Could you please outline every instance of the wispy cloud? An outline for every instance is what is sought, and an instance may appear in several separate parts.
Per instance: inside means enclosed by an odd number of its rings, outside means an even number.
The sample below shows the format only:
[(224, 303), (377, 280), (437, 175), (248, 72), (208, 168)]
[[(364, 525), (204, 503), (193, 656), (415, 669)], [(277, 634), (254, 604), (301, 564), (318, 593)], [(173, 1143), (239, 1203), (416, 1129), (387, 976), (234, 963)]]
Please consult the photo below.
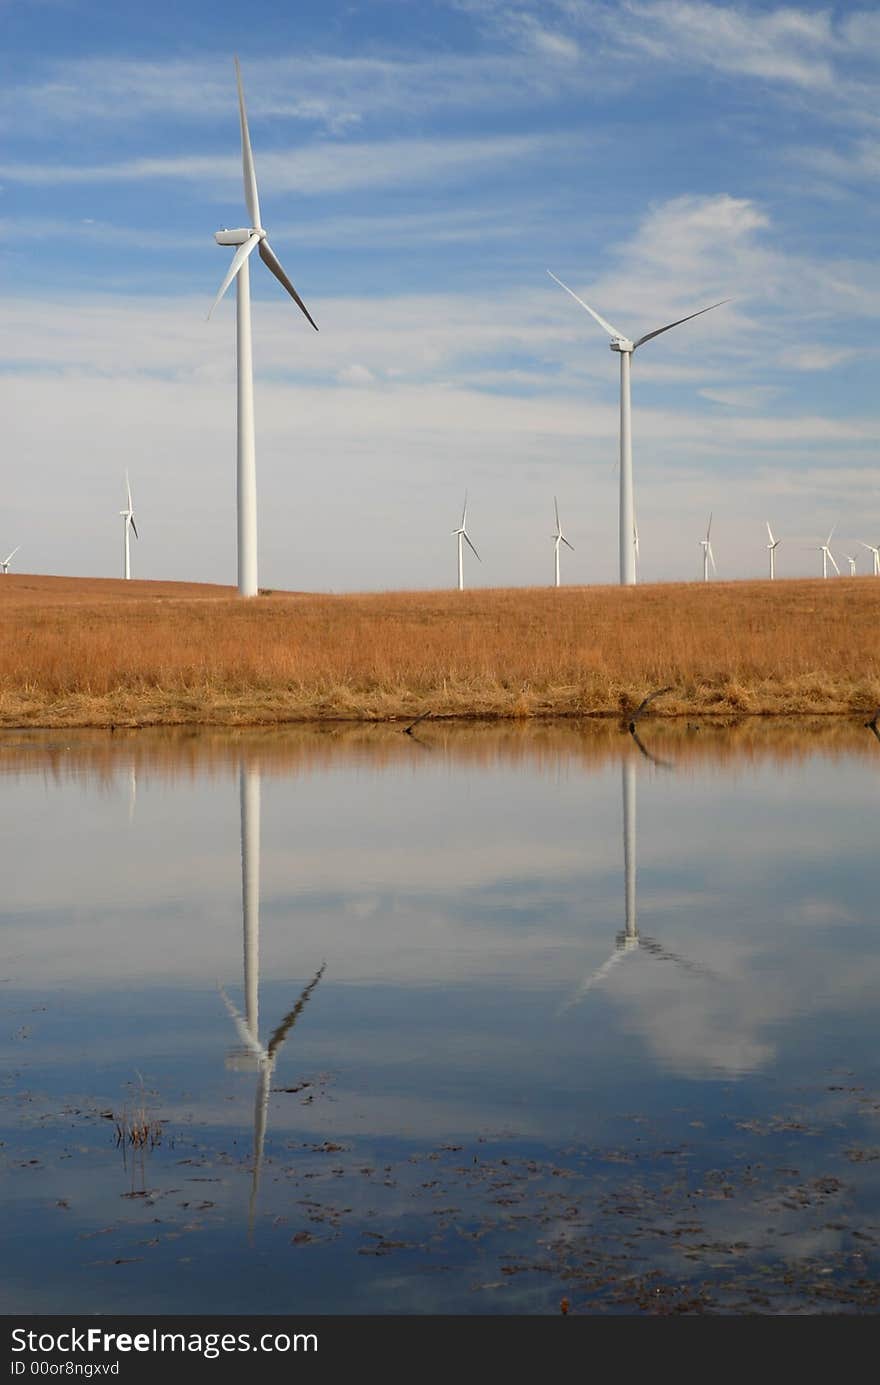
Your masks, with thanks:
[[(441, 180), (448, 184), (465, 179), (478, 171), (559, 157), (571, 158), (572, 138), (562, 134), (503, 135), (457, 139), (401, 139), (359, 143), (326, 141), (289, 151), (264, 153), (259, 156), (259, 175), (274, 192), (294, 191), (305, 197)], [(132, 159), (120, 162), (88, 165), (31, 163), (0, 163), (0, 180), (33, 185), (109, 184), (184, 180), (198, 185), (217, 201), (239, 187), (241, 179), (240, 157), (234, 154), (223, 157), (198, 155)]]

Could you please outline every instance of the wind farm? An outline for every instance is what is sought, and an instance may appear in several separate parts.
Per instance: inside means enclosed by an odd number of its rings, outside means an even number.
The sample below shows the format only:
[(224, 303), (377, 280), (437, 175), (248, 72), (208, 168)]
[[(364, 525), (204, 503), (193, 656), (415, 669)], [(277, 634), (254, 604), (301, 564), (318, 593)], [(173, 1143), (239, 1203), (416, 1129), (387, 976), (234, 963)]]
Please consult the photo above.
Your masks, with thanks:
[[(126, 597), (108, 580), (12, 573), (18, 546), (3, 560), (1, 620), (10, 657), (0, 679), (0, 717), (6, 725), (108, 722), (389, 718), (413, 715), (462, 716), (610, 715), (624, 687), (645, 691), (660, 676), (678, 689), (664, 716), (708, 709), (727, 714), (856, 710), (880, 698), (880, 668), (871, 653), (850, 674), (843, 644), (832, 657), (822, 638), (829, 623), (843, 621), (851, 639), (874, 619), (877, 594), (855, 556), (860, 548), (871, 561), (870, 579), (880, 576), (880, 548), (854, 537), (846, 557), (851, 583), (842, 609), (837, 591), (824, 589), (820, 608), (798, 553), (819, 552), (823, 581), (841, 575), (831, 544), (837, 525), (815, 550), (787, 523), (784, 548), (765, 520), (771, 594), (762, 587), (760, 546), (750, 544), (745, 572), (725, 556), (725, 572), (738, 580), (718, 580), (712, 520), (726, 547), (742, 549), (742, 519), (711, 512), (700, 546), (702, 582), (717, 605), (709, 614), (670, 558), (669, 518), (658, 517), (657, 486), (644, 492), (638, 512), (648, 547), (641, 553), (633, 481), (632, 357), (659, 337), (681, 344), (670, 380), (699, 378), (704, 324), (723, 342), (738, 309), (734, 274), (730, 293), (630, 337), (591, 305), (619, 295), (587, 287), (591, 302), (548, 268), (547, 275), (601, 328), (618, 358), (616, 552), (618, 585), (632, 589), (629, 608), (621, 609), (596, 554), (608, 549), (613, 520), (607, 496), (585, 516), (584, 488), (595, 459), (579, 458), (574, 501), (566, 497), (566, 515), (580, 536), (577, 551), (564, 530), (555, 493), (551, 607), (540, 574), (534, 524), (525, 525), (513, 475), (503, 469), (491, 490), (481, 487), (480, 552), (468, 528), (469, 490), (456, 528), (453, 607), (430, 581), (371, 592), (369, 574), (352, 590), (339, 584), (335, 565), (348, 559), (353, 512), (344, 486), (324, 501), (332, 522), (315, 507), (314, 477), (306, 511), (308, 528), (291, 529), (279, 500), (277, 463), (271, 475), (265, 508), (273, 533), (273, 569), (278, 572), (278, 534), (298, 536), (286, 549), (284, 568), (295, 574), (301, 548), (319, 535), (323, 583), (259, 587), (253, 312), (304, 371), (311, 368), (318, 324), (271, 246), (264, 226), (242, 69), (236, 56), (233, 71), (246, 225), (218, 230), (213, 240), (233, 253), (207, 316), (213, 318), (234, 283), (235, 560), (223, 564), (250, 613), (236, 611), (228, 586), (163, 579), (154, 552), (168, 553), (166, 530), (180, 523), (176, 512), (147, 503), (149, 542), (138, 542), (138, 579), (132, 575), (132, 538), (140, 541), (128, 468), (125, 473), (122, 569)], [(438, 553), (444, 528), (435, 521), (396, 528), (385, 516), (380, 488), (372, 482), (360, 532), (381, 532), (386, 552)], [(321, 431), (315, 410), (284, 423), (285, 472), (302, 479)], [(253, 251), (300, 312), (290, 316), (279, 302), (251, 305)], [(799, 656), (774, 660), (754, 650), (756, 620), (798, 639)], [(646, 433), (656, 428), (657, 397), (669, 392), (661, 350), (646, 357), (645, 390), (656, 402), (645, 411)], [(204, 536), (216, 479), (198, 498), (198, 523), (185, 532), (188, 545)], [(274, 366), (262, 388), (282, 401), (291, 392)], [(692, 469), (687, 483), (690, 506), (711, 484), (710, 468), (695, 487)], [(372, 369), (356, 365), (339, 377), (375, 385)], [(138, 640), (107, 635), (115, 621), (138, 628)], [(321, 349), (346, 327), (332, 311)], [(726, 622), (724, 655), (718, 655), (712, 625)], [(269, 153), (268, 194), (284, 171)], [(663, 285), (649, 284), (651, 316), (663, 300)], [(698, 297), (683, 280), (670, 303)], [(150, 471), (140, 462), (138, 487), (150, 494)], [(544, 485), (544, 465), (537, 457), (531, 469)], [(540, 311), (553, 314), (549, 285)], [(679, 650), (674, 658), (657, 658), (659, 648)], [(40, 630), (22, 658), (22, 641)], [(65, 623), (85, 618), (73, 634)], [(618, 289), (628, 316), (632, 301)], [(575, 611), (586, 624), (575, 634)], [(313, 333), (297, 331), (302, 316)]]
[(737, 0), (515, 0), (220, 5), (153, 6), (53, 7), (16, 5), (4, 30), (3, 254), (0, 347), (6, 468), (0, 506), (0, 720), (5, 1032), (0, 1300), (23, 1321), (140, 1315), (196, 1324), (187, 1359), (205, 1358), (204, 1316), (241, 1346), (259, 1319), (258, 1376), (329, 1335), (338, 1320), (444, 1319), (459, 1363), (458, 1324), (496, 1317), (496, 1343), (516, 1357), (512, 1317), (880, 1314), (879, 1070), (876, 809), (880, 740), (880, 491), (878, 476), (876, 185), (870, 122), (880, 84), (880, 29), (867, 7)]

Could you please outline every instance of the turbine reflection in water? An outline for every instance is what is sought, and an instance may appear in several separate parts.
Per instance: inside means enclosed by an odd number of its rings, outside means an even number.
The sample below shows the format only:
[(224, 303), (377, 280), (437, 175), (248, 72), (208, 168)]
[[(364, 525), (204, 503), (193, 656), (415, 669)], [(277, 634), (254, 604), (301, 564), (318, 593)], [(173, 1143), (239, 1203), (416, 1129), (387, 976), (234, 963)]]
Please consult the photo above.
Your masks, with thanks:
[[(690, 974), (713, 980), (717, 979), (716, 974), (669, 949), (653, 938), (639, 933), (637, 910), (636, 761), (628, 755), (622, 768), (623, 836), (625, 911), (625, 927), (617, 936), (614, 950), (608, 959), (582, 982), (576, 994), (562, 1007), (566, 1009), (576, 1004), (591, 990), (603, 982), (624, 957), (641, 948), (658, 959), (672, 962)], [(632, 732), (634, 738), (649, 759), (653, 759), (641, 745), (636, 734)]]
[(293, 1007), (278, 1024), (264, 1048), (259, 1039), (259, 967), (260, 829), (260, 772), (252, 766), (242, 764), (240, 769), (241, 845), (243, 925), (243, 957), (245, 1016), (241, 1014), (222, 987), (220, 992), (238, 1033), (240, 1044), (229, 1051), (226, 1062), (227, 1068), (234, 1071), (254, 1071), (258, 1074), (253, 1121), (254, 1130), (252, 1176), (248, 1218), (249, 1234), (253, 1234), (268, 1119), (268, 1107), (275, 1064), (285, 1041), (323, 975), (326, 964), (322, 964), (315, 976), (305, 987)]

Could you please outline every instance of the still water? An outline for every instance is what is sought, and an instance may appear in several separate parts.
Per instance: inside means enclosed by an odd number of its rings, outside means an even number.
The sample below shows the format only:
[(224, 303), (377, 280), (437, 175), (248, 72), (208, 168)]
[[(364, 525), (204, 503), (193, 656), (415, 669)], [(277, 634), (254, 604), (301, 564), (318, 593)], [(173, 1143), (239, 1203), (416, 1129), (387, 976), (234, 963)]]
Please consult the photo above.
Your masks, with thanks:
[(667, 728), (645, 720), (640, 745), (618, 726), (418, 727), (418, 740), (392, 728), (261, 733), (5, 733), (0, 744), (0, 1002), (1, 1312), (556, 1313), (566, 1298), (573, 1313), (876, 1311), (880, 1298), (880, 931), (876, 912), (880, 744), (859, 724)]

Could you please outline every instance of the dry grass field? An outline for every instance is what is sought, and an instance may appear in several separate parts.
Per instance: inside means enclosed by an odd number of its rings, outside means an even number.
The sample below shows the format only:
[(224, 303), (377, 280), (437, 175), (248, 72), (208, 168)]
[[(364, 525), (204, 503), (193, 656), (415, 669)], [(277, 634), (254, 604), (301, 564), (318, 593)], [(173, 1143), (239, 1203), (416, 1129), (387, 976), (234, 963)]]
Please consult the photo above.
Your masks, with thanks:
[(880, 581), (872, 578), (609, 587), (320, 595), (276, 592), (242, 603), (226, 587), (9, 575), (0, 578), (0, 725), (7, 727), (187, 724), (262, 725), (311, 720), (387, 720), (419, 717), (526, 718), (545, 716), (618, 716), (654, 688), (672, 687), (653, 709), (658, 715), (856, 714), (880, 704)]

